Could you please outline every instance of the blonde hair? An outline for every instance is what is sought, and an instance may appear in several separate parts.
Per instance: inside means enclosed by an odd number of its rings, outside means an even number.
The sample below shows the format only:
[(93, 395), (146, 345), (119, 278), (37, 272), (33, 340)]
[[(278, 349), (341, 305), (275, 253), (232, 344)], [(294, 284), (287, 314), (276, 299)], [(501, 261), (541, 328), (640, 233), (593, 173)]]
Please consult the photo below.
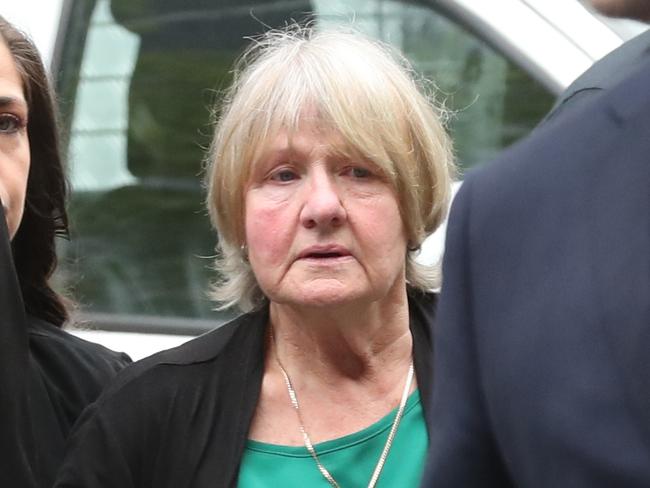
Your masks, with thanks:
[(213, 288), (212, 296), (224, 308), (236, 305), (245, 312), (264, 302), (264, 296), (246, 259), (244, 221), (245, 188), (252, 169), (261, 156), (269, 139), (281, 128), (294, 132), (306, 107), (316, 107), (320, 121), (339, 134), (348, 146), (348, 150), (371, 160), (388, 176), (396, 192), (409, 243), (406, 261), (406, 280), (414, 288), (429, 289), (439, 286), (438, 269), (416, 263), (415, 255), (421, 244), (444, 220), (451, 193), (450, 184), (454, 168), (451, 142), (441, 121), (444, 111), (425, 95), (408, 62), (388, 47), (352, 31), (322, 31), (294, 25), (283, 30), (274, 30), (255, 40), (236, 65), (234, 81), (223, 100), (222, 110), (207, 159), (207, 205), (212, 222), (219, 235), (217, 268), (223, 278)]

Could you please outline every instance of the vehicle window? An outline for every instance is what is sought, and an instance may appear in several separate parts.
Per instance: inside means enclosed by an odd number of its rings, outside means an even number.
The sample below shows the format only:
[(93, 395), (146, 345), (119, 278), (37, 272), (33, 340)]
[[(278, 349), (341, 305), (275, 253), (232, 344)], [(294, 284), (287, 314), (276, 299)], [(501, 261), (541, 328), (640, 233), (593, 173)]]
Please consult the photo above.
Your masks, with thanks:
[(230, 314), (216, 314), (205, 294), (214, 275), (210, 267), (217, 237), (211, 229), (203, 205), (204, 194), (201, 182), (204, 151), (210, 140), (210, 108), (219, 98), (219, 90), (229, 85), (231, 65), (250, 37), (294, 19), (313, 18), (317, 26), (351, 22), (366, 33), (401, 48), (423, 78), (436, 81), (439, 100), (454, 112), (449, 124), (463, 169), (487, 161), (497, 152), (531, 130), (551, 106), (554, 97), (526, 73), (461, 26), (431, 8), (429, 3), (377, 0), (256, 1), (171, 0), (86, 0), (73, 2), (64, 45), (59, 82), (63, 111), (70, 135), (68, 149), (73, 190), (70, 208), (73, 222), (73, 240), (63, 248), (64, 260), (59, 280), (74, 291), (86, 312), (104, 317), (164, 317), (225, 319)]

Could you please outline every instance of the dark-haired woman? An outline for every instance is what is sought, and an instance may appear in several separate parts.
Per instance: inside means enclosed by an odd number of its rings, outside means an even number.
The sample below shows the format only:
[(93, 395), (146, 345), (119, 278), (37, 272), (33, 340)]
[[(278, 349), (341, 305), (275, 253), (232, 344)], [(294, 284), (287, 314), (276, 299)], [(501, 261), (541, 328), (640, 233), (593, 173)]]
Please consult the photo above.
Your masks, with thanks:
[(85, 406), (94, 401), (113, 376), (130, 361), (128, 357), (72, 336), (61, 329), (68, 317), (64, 300), (50, 287), (49, 280), (56, 266), (55, 236), (67, 234), (67, 219), (65, 209), (66, 183), (59, 153), (55, 111), (47, 78), (40, 58), (33, 44), (0, 16), (0, 198), (4, 215), (0, 220), (0, 458), (0, 487), (50, 487), (61, 460), (65, 441), (71, 428)]

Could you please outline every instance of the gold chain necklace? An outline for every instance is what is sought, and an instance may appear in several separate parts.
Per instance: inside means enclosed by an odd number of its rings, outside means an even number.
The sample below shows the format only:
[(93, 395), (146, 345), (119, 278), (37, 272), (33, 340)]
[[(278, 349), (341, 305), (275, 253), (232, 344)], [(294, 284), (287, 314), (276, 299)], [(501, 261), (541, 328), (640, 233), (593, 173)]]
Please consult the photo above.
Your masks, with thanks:
[[(289, 396), (293, 407), (296, 412), (304, 444), (310, 454), (323, 477), (335, 488), (340, 488), (340, 486), (321, 462), (308, 434), (305, 429), (296, 393), (288, 374), (280, 361), (277, 351), (277, 346), (272, 328), (270, 328), (271, 338), (273, 342), (276, 361), (283, 375)], [(378, 480), (393, 442), (397, 430), (404, 412), (405, 407), (411, 386), (414, 373), (414, 369), (413, 362), (411, 361), (399, 406), (383, 449), (380, 455), (370, 480), (368, 484), (368, 488), (374, 488)]]

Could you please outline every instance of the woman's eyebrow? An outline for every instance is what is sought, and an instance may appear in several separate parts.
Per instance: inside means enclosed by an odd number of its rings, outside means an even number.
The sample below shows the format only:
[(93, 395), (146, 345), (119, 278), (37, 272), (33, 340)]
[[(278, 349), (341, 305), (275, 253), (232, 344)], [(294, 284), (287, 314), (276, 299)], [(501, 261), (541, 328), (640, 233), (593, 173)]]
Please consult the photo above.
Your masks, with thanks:
[(283, 148), (271, 148), (265, 151), (260, 159), (265, 161), (269, 163), (276, 163), (282, 160), (293, 159), (293, 152), (287, 147)]
[(5, 108), (14, 106), (18, 106), (22, 108), (27, 109), (27, 103), (25, 99), (21, 97), (9, 96), (0, 96), (0, 107)]

